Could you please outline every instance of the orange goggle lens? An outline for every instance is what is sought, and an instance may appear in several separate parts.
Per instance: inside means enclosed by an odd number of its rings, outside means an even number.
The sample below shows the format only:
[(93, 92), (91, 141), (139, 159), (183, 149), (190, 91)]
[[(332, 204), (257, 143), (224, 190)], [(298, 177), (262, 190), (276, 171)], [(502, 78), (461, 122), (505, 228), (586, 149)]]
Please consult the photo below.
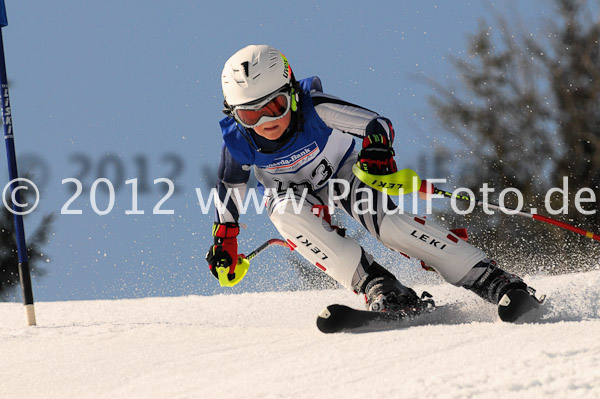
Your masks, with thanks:
[(285, 115), (289, 111), (290, 105), (289, 96), (285, 93), (281, 93), (276, 96), (257, 108), (235, 107), (233, 111), (237, 120), (244, 126), (248, 128), (251, 128), (258, 125), (261, 119), (265, 117), (271, 119), (269, 118), (277, 119)]

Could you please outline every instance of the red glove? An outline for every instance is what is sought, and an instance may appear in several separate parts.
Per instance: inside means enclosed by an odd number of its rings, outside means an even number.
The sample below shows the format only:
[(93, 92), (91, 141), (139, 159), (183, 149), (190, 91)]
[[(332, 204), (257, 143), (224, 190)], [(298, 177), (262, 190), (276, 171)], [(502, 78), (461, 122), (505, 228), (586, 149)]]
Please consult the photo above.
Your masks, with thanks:
[(213, 231), (214, 243), (210, 248), (206, 255), (206, 259), (209, 265), (209, 269), (218, 280), (217, 267), (230, 267), (228, 275), (229, 281), (235, 277), (235, 269), (238, 257), (238, 250), (237, 237), (239, 233), (239, 227), (238, 223), (219, 223), (215, 222), (213, 226)]
[(375, 175), (384, 175), (393, 173), (397, 171), (397, 167), (393, 157), (395, 154), (391, 144), (387, 137), (382, 134), (372, 134), (365, 137), (363, 140), (362, 150), (358, 153), (358, 160), (360, 164), (360, 168), (367, 173)]

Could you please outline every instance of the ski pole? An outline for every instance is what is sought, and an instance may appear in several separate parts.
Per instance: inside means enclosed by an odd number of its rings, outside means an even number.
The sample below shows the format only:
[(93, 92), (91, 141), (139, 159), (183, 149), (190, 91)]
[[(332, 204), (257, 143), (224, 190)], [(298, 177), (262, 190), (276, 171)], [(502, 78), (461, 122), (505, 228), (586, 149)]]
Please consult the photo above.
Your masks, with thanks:
[(270, 246), (272, 245), (276, 245), (284, 247), (289, 248), (289, 246), (286, 241), (285, 241), (281, 239), (269, 239), (269, 240), (262, 244), (249, 254), (247, 255), (240, 255), (249, 261), (262, 252)]
[(600, 241), (600, 235), (594, 233), (548, 217), (529, 212), (519, 211), (515, 209), (504, 207), (496, 204), (484, 202), (475, 198), (471, 198), (467, 195), (456, 195), (452, 193), (438, 189), (434, 187), (433, 190), (433, 194), (443, 195), (444, 197), (457, 199), (466, 202), (474, 202), (475, 204), (483, 207), (486, 206), (493, 209), (497, 209), (505, 211), (511, 211), (511, 214), (514, 214), (543, 222), (571, 231), (597, 241)]
[(600, 235), (548, 217), (529, 212), (519, 211), (501, 206), (496, 204), (484, 202), (466, 195), (458, 195), (435, 188), (428, 190), (426, 184), (418, 176), (415, 172), (409, 169), (405, 169), (388, 175), (372, 175), (362, 170), (355, 164), (352, 170), (356, 177), (364, 183), (377, 190), (392, 195), (397, 195), (406, 194), (417, 191), (426, 193), (442, 195), (447, 198), (455, 198), (462, 201), (469, 202), (473, 202), (477, 205), (484, 206), (494, 209), (507, 210), (514, 214), (553, 225), (587, 237), (600, 242)]
[(22, 208), (19, 188), (17, 190), (18, 174), (14, 141), (14, 133), (12, 123), (12, 117), (9, 94), (2, 33), (2, 27), (8, 26), (4, 0), (0, 0), (0, 93), (1, 109), (8, 165), (9, 177), (13, 202), (12, 206), (14, 217), (14, 222), (16, 235), (18, 258), (18, 268), (22, 291), (23, 302), (26, 314), (28, 326), (36, 325), (31, 277), (28, 261), (27, 250), (23, 221)]
[(247, 255), (239, 255), (235, 269), (235, 275), (233, 279), (229, 280), (229, 273), (230, 267), (218, 267), (216, 268), (218, 275), (219, 282), (222, 287), (232, 287), (239, 283), (245, 276), (248, 270), (250, 261), (259, 254), (272, 245), (276, 245), (285, 247), (289, 247), (286, 241), (279, 239), (270, 239), (262, 244), (249, 254)]

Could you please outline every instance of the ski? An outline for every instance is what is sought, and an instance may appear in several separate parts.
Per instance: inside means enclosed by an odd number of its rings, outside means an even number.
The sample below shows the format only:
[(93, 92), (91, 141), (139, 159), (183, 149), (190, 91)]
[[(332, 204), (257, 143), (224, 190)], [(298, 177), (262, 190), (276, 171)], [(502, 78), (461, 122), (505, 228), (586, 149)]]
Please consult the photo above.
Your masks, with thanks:
[(436, 309), (434, 306), (427, 309), (422, 313), (415, 315), (408, 315), (403, 312), (377, 311), (359, 310), (344, 305), (336, 304), (328, 306), (322, 310), (317, 318), (317, 326), (320, 331), (327, 334), (348, 331), (358, 332), (364, 330), (406, 327), (410, 325), (409, 321), (414, 320), (425, 313), (429, 313)]
[[(439, 323), (440, 319), (452, 320), (461, 304), (447, 304), (439, 306), (430, 306), (420, 313), (412, 315), (408, 315), (403, 312), (377, 311), (360, 310), (339, 304), (332, 304), (321, 311), (316, 320), (317, 328), (324, 333), (379, 331), (393, 329), (404, 328), (431, 323)], [(516, 289), (505, 293), (499, 303), (497, 309), (500, 320), (511, 323), (534, 322), (539, 315), (536, 311), (544, 304), (546, 296), (536, 297), (534, 292), (528, 290)], [(427, 315), (435, 312), (437, 316), (428, 318)]]

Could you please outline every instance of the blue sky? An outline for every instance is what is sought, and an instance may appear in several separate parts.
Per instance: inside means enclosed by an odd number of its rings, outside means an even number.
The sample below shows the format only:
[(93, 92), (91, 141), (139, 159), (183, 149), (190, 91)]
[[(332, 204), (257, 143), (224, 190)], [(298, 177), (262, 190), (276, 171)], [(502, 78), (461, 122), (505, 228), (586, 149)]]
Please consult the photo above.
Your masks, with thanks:
[[(363, 2), (311, 1), (219, 2), (135, 0), (119, 1), (60, 0), (48, 2), (6, 0), (9, 27), (3, 28), (17, 152), (21, 160), (21, 173), (29, 168), (42, 192), (39, 208), (26, 220), (25, 231), (31, 233), (43, 213), (57, 214), (50, 242), (45, 247), (47, 276), (34, 279), (34, 296), (39, 301), (221, 293), (205, 266), (204, 255), (211, 242), (212, 213), (204, 216), (197, 204), (195, 188), (206, 188), (205, 165), (215, 167), (221, 145), (218, 122), (222, 105), (220, 74), (224, 61), (238, 49), (248, 44), (271, 44), (285, 54), (298, 78), (316, 75), (322, 79), (325, 91), (384, 114), (395, 123), (398, 166), (415, 168), (419, 154), (427, 151), (433, 138), (444, 137), (426, 101), (432, 92), (422, 80), (429, 78), (450, 84), (459, 84), (447, 57), (465, 57), (466, 34), (475, 31), (479, 20), (495, 11), (536, 21), (550, 13), (545, 2), (527, 1), (519, 5), (514, 1)], [(276, 260), (283, 250), (277, 247), (253, 262), (247, 283), (240, 290), (274, 290), (286, 285), (293, 277), (287, 264)], [(248, 252), (267, 238), (278, 235), (266, 216), (245, 216), (242, 221), (250, 226), (240, 237), (241, 252)], [(116, 188), (114, 209), (102, 217), (93, 212), (88, 189), (97, 177), (108, 177)], [(173, 215), (152, 215), (152, 208), (164, 196), (164, 184), (153, 185), (154, 178), (173, 177), (178, 190), (161, 208), (174, 210)], [(61, 185), (63, 178), (79, 177), (87, 188), (68, 208), (82, 210), (82, 215), (60, 215), (61, 209), (73, 194), (71, 184)], [(140, 190), (137, 208), (145, 210), (145, 215), (125, 215), (132, 203), (131, 186), (124, 181), (135, 178), (147, 185)], [(99, 208), (105, 209), (109, 198), (100, 188), (96, 199)], [(13, 299), (21, 300), (17, 290)]]

